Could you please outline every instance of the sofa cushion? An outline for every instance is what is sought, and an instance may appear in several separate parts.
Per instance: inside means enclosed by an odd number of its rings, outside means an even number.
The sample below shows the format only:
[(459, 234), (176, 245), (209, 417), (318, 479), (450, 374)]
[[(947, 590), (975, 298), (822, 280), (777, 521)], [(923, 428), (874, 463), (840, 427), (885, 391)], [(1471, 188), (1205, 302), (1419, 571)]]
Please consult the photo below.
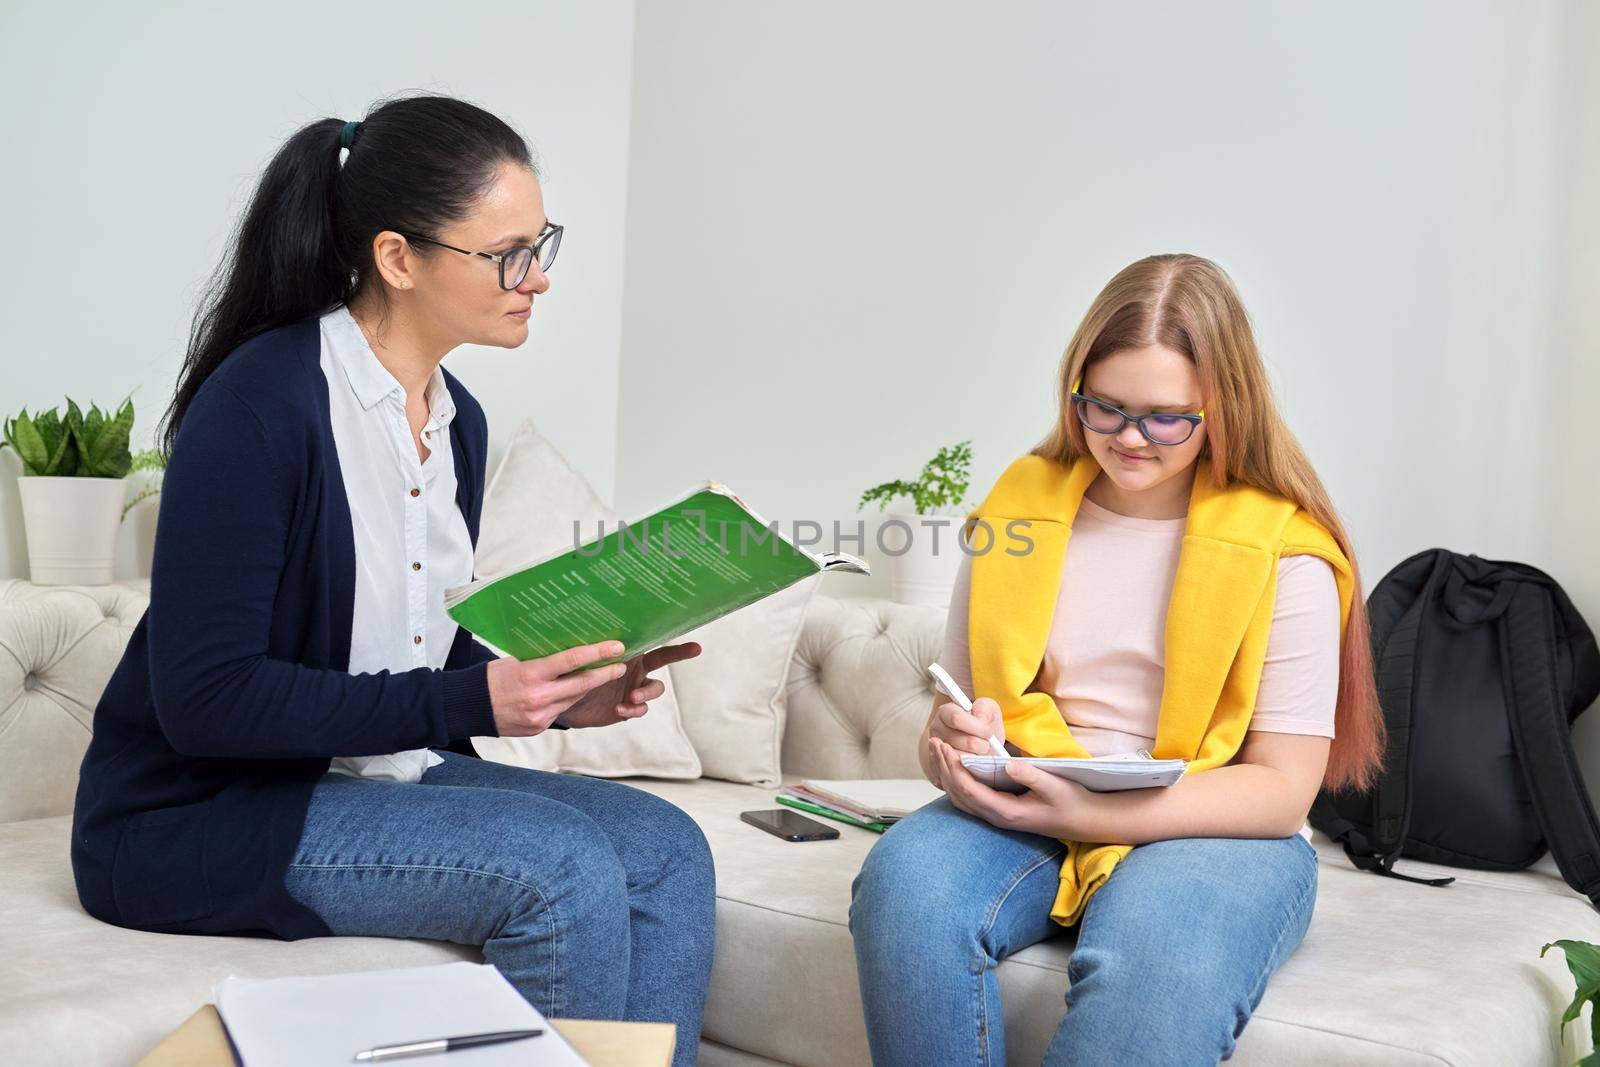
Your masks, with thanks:
[[(1233, 1059), (1239, 1065), (1399, 1064), (1504, 1065), (1569, 1063), (1588, 1050), (1578, 1027), (1568, 1027), (1566, 1045), (1555, 1045), (1555, 1024), (1573, 985), (1558, 955), (1539, 960), (1539, 945), (1561, 936), (1600, 941), (1600, 918), (1544, 863), (1531, 872), (1501, 874), (1406, 864), (1409, 874), (1455, 874), (1457, 884), (1439, 889), (1386, 880), (1351, 869), (1338, 847), (1317, 833), (1314, 839), (1322, 862), (1317, 910), (1305, 941), (1274, 978)], [(477, 949), (440, 942), (363, 938), (277, 939), (144, 933), (101, 924), (79, 908), (67, 859), (68, 818), (52, 818), (0, 825), (0, 869), (7, 873), (0, 905), (0, 1022), (9, 1062), (129, 1063), (210, 998), (213, 983), (229, 974), (252, 977), (321, 973), (482, 959)], [(851, 879), (879, 835), (843, 825), (836, 841), (793, 844), (739, 822), (740, 811), (775, 807), (770, 790), (707, 779), (692, 782), (634, 779), (628, 783), (674, 802), (697, 820), (711, 844), (718, 868), (717, 948), (705, 1024), (709, 1063), (760, 1063), (744, 1053), (786, 1064), (843, 1065), (868, 1063), (848, 921)], [(1062, 1013), (1072, 931), (1017, 954), (999, 968), (1012, 1062), (1037, 1063)], [(44, 1054), (14, 1057), (19, 1048)]]
[[(1555, 1044), (1556, 1024), (1574, 986), (1558, 953), (1539, 959), (1540, 945), (1561, 936), (1600, 942), (1600, 918), (1585, 900), (1567, 888), (1548, 859), (1530, 872), (1475, 872), (1406, 862), (1406, 873), (1454, 875), (1457, 883), (1441, 889), (1386, 879), (1353, 869), (1337, 845), (1315, 832), (1320, 865), (1318, 902), (1306, 940), (1273, 979), (1231, 1062), (1244, 1065), (1407, 1064), (1493, 1065), (1570, 1063), (1588, 1050), (1580, 1026), (1567, 1027), (1565, 1047)], [(718, 890), (717, 948), (704, 1032), (706, 1040), (783, 1062), (826, 1066), (869, 1062), (848, 922), (851, 880), (879, 835), (843, 825), (836, 841), (788, 843), (740, 822), (740, 811), (775, 807), (771, 790), (705, 780), (687, 783), (631, 780), (688, 811), (704, 829), (716, 857)], [(1074, 934), (1064, 929), (1061, 935), (1017, 954), (1000, 966), (1010, 1061), (1037, 1064), (1065, 1009), (1066, 969)]]
[(94, 707), (147, 603), (148, 581), (97, 587), (47, 587), (15, 579), (0, 581), (0, 822), (71, 813), (79, 766), (89, 740)]
[(684, 727), (698, 754), (704, 777), (772, 787), (780, 782), (786, 711), (786, 687), (793, 653), (821, 578), (813, 575), (732, 613), (688, 632), (679, 640), (700, 642), (702, 655), (673, 664), (669, 669), (677, 694)]
[(925, 668), (940, 656), (946, 611), (943, 607), (903, 604), (876, 598), (842, 599), (819, 595), (811, 604), (795, 649), (787, 683), (787, 714), (783, 737), (782, 770), (785, 774), (831, 779), (919, 777), (916, 742), (931, 710), (935, 690)]
[(103, 923), (85, 914), (78, 902), (68, 858), (70, 816), (0, 824), (0, 871), (5, 872), (0, 904), (0, 1032), (5, 1037), (0, 1059), (9, 1064), (130, 1064), (212, 997), (212, 985), (224, 976), (267, 977), (343, 972), (468, 960), (483, 962), (479, 949), (444, 942), (374, 938), (332, 937), (289, 942), (263, 937), (190, 935), (134, 931)]

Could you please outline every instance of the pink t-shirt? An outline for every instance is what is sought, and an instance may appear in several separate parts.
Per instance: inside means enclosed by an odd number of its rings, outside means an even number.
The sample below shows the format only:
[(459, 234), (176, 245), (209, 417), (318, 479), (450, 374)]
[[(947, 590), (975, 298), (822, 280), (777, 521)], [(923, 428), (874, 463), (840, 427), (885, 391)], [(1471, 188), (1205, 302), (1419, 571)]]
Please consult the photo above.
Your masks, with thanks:
[[(1029, 690), (1051, 693), (1076, 739), (1094, 756), (1133, 751), (1153, 745), (1164, 680), (1165, 620), (1175, 579), (1186, 519), (1141, 519), (1114, 513), (1084, 497), (1068, 541), (1061, 588), (1042, 665)], [(1275, 606), (1258, 696), (1249, 730), (1333, 736), (1339, 669), (1339, 602), (1332, 567), (1318, 556), (1295, 555), (1280, 558)], [(942, 664), (974, 698), (986, 695), (972, 692), (968, 638), (970, 558), (963, 556), (950, 603)]]

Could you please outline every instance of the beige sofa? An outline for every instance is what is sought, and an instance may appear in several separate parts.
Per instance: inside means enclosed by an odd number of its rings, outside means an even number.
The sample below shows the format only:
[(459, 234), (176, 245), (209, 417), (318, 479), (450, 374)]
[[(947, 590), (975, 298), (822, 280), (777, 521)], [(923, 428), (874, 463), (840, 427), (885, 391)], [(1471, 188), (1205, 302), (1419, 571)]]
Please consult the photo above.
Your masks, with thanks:
[[(68, 857), (69, 814), (93, 706), (145, 604), (147, 584), (55, 590), (0, 581), (0, 1063), (129, 1065), (207, 999), (223, 975), (266, 976), (363, 969), (480, 958), (472, 948), (437, 942), (354, 938), (299, 941), (142, 933), (102, 924), (82, 912), (75, 895)], [(1457, 882), (1440, 890), (1354, 872), (1336, 846), (1316, 835), (1323, 868), (1315, 917), (1304, 944), (1274, 978), (1232, 1061), (1250, 1065), (1317, 1064), (1568, 1064), (1590, 1049), (1576, 1026), (1558, 1046), (1556, 1022), (1573, 989), (1558, 952), (1540, 961), (1540, 945), (1560, 937), (1600, 941), (1600, 918), (1545, 865), (1517, 875), (1454, 871)], [(706, 779), (673, 782), (635, 779), (631, 783), (671, 800), (695, 817), (711, 841), (718, 868), (717, 948), (700, 1060), (710, 1066), (771, 1064), (848, 1065), (868, 1062), (847, 919), (851, 880), (877, 835), (845, 826), (835, 842), (788, 844), (739, 822), (739, 811), (772, 806), (773, 791)], [(785, 777), (914, 776), (913, 745), (931, 696), (921, 667), (937, 656), (942, 610), (819, 596), (812, 602), (791, 664), (783, 752)], [(1062, 1012), (1071, 935), (1020, 952), (1000, 967), (1012, 1064), (1036, 1064)]]

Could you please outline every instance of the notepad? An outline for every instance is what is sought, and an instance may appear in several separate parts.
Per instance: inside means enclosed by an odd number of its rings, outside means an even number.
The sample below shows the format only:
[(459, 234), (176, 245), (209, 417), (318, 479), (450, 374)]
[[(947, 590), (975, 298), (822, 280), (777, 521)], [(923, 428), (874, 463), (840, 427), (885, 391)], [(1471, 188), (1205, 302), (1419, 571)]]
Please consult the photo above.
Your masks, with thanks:
[(960, 761), (979, 781), (997, 790), (1012, 793), (1023, 793), (1025, 788), (1013, 780), (1006, 771), (1007, 764), (1020, 759), (1059, 777), (1074, 781), (1094, 791), (1100, 792), (1171, 786), (1180, 780), (1188, 764), (1182, 759), (1153, 759), (1146, 752), (1117, 754), (1087, 759), (1045, 758), (963, 754)]
[(442, 1067), (583, 1067), (587, 1062), (515, 989), (493, 965), (461, 962), (440, 965), (314, 976), (265, 979), (225, 978), (214, 990), (219, 1015), (245, 1067), (350, 1067), (356, 1053), (378, 1046), (504, 1030), (544, 1028), (543, 1036), (404, 1061), (408, 1063), (432, 1063)]

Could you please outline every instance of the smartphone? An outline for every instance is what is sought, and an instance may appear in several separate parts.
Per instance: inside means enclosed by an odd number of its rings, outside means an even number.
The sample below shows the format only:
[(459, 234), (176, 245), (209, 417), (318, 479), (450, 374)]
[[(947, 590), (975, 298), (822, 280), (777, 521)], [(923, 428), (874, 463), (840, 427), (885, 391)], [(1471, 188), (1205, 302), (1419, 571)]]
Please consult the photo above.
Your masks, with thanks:
[(782, 808), (778, 809), (741, 812), (741, 820), (789, 841), (802, 841), (835, 839), (840, 836), (837, 830), (823, 825), (792, 810)]

